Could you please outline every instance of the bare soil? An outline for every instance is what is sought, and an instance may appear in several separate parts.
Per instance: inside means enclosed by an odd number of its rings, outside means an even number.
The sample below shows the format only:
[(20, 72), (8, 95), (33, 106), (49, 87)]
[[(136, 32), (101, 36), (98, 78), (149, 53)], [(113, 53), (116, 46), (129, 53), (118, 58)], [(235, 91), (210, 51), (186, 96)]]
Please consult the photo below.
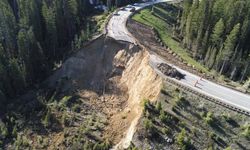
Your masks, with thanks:
[[(137, 123), (142, 113), (141, 102), (145, 99), (155, 100), (159, 93), (161, 86), (161, 79), (148, 64), (149, 56), (148, 52), (138, 47), (128, 43), (121, 43), (109, 38), (101, 37), (80, 50), (65, 61), (58, 70), (42, 84), (41, 89), (31, 92), (19, 99), (26, 100), (26, 105), (20, 105), (20, 109), (16, 109), (16, 114), (24, 117), (17, 117), (18, 121), (22, 121), (21, 128), (17, 130), (20, 135), (29, 141), (31, 147), (35, 149), (76, 149), (87, 141), (95, 144), (103, 141), (108, 140), (118, 149), (128, 147), (136, 129)], [(51, 110), (51, 122), (49, 127), (44, 127), (42, 123), (48, 110)], [(10, 143), (6, 149), (10, 149), (16, 147)], [(43, 98), (42, 102), (38, 100)]]
[[(196, 74), (200, 76), (204, 76), (204, 74), (198, 71), (192, 66), (190, 64), (190, 66), (186, 63), (177, 55), (172, 52), (171, 49), (168, 48), (163, 46), (157, 41), (156, 36), (157, 38), (155, 31), (151, 28), (150, 27), (137, 22), (131, 19), (129, 19), (127, 25), (128, 29), (130, 32), (138, 41), (140, 43), (151, 53), (154, 53), (166, 60), (168, 62), (179, 67), (192, 73)], [(211, 77), (206, 77), (209, 78)]]

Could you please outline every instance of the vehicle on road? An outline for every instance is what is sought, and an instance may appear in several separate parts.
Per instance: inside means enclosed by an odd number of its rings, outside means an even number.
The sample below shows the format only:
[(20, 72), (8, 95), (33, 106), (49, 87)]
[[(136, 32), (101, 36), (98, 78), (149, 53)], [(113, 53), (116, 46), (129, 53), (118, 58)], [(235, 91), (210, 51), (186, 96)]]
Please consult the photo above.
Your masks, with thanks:
[(134, 6), (130, 5), (125, 6), (128, 8), (132, 8)]
[(131, 8), (130, 12), (136, 12), (134, 11), (136, 10), (134, 6), (133, 8)]
[(119, 16), (119, 14), (118, 11), (114, 12), (113, 16), (114, 15), (115, 16)]
[(123, 7), (119, 9), (122, 11), (126, 11), (126, 9), (127, 8)]

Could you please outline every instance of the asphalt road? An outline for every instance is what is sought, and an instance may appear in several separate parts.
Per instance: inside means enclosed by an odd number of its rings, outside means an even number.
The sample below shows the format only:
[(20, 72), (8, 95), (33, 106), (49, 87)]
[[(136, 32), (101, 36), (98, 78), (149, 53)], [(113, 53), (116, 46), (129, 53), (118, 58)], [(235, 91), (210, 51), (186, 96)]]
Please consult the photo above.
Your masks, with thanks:
[[(220, 85), (204, 79), (200, 80), (200, 77), (196, 75), (190, 73), (178, 67), (168, 63), (170, 65), (176, 68), (177, 70), (186, 75), (184, 79), (180, 80), (176, 80), (176, 82), (179, 82), (184, 85), (188, 86), (193, 89), (197, 91), (217, 99), (223, 102), (224, 103), (231, 105), (243, 110), (250, 112), (250, 96), (231, 89), (225, 87)], [(149, 5), (156, 3), (170, 1), (172, 0), (159, 0), (157, 1), (139, 4), (137, 4), (133, 6), (128, 6), (123, 10), (118, 11), (117, 14), (112, 17), (108, 25), (108, 36), (109, 36), (119, 41), (126, 41), (132, 43), (137, 43), (134, 41), (136, 41), (133, 37), (128, 31), (126, 27), (126, 23), (128, 18), (132, 13), (131, 11), (130, 13), (131, 7), (135, 7), (136, 10), (141, 9)], [(166, 61), (155, 55), (151, 55), (150, 60), (150, 64), (158, 74), (164, 77), (162, 78), (167, 77), (159, 71), (156, 66), (160, 63), (167, 63)], [(196, 87), (194, 87), (194, 83), (198, 80), (198, 83)]]
[(130, 12), (130, 11), (133, 7), (137, 10), (141, 9), (145, 7), (153, 4), (163, 2), (170, 1), (172, 0), (157, 0), (153, 2), (141, 3), (136, 3), (133, 5), (129, 5), (123, 8), (125, 9), (121, 10), (120, 10), (114, 14), (112, 18), (110, 20), (107, 27), (108, 31), (108, 36), (120, 41), (124, 41), (128, 42), (133, 43), (135, 44), (136, 42), (133, 37), (128, 31), (126, 27), (126, 24), (127, 20), (129, 17), (133, 12)]

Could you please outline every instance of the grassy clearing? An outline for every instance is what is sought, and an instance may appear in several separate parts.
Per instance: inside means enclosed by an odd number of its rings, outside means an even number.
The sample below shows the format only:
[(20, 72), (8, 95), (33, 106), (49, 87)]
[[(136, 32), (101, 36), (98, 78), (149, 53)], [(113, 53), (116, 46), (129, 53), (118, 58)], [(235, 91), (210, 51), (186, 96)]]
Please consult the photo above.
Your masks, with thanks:
[(97, 27), (97, 32), (102, 32), (104, 29), (106, 24), (108, 23), (109, 19), (109, 18), (116, 9), (114, 8), (113, 7), (110, 11), (98, 14), (93, 16), (93, 19), (96, 24), (97, 24), (96, 29)]
[[(162, 19), (153, 15), (151, 11), (152, 7), (148, 7), (148, 8), (142, 10), (133, 16), (132, 19), (141, 23), (155, 28), (163, 42), (167, 45), (184, 60), (188, 63), (192, 65), (196, 68), (203, 71), (204, 72), (208, 73), (208, 69), (203, 66), (193, 59), (187, 51), (181, 47), (179, 42), (175, 41), (171, 36), (171, 26), (168, 24)], [(163, 13), (164, 15), (164, 10), (158, 7), (155, 8), (159, 10)], [(165, 14), (170, 14), (166, 12), (165, 12)]]
[(98, 32), (102, 32), (104, 29), (105, 25), (108, 21), (108, 18), (111, 13), (107, 12), (105, 13), (104, 13), (97, 15), (93, 17), (95, 21), (97, 24), (97, 30)]

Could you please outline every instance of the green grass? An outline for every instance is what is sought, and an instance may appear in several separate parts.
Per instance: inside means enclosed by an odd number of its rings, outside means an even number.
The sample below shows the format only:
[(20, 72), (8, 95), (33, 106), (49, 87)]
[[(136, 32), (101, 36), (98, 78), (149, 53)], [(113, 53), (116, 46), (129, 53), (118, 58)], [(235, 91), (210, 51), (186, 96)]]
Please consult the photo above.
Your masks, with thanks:
[[(169, 24), (168, 24), (163, 20), (162, 19), (155, 16), (151, 13), (151, 7), (149, 7), (142, 10), (133, 16), (132, 19), (141, 23), (155, 28), (163, 42), (169, 47), (176, 53), (185, 61), (193, 66), (199, 70), (208, 73), (208, 69), (203, 66), (193, 59), (187, 51), (181, 47), (179, 42), (175, 41), (171, 36), (171, 28)], [(161, 9), (161, 12), (165, 10)], [(159, 7), (156, 8), (159, 9)], [(166, 14), (168, 14), (167, 11)]]
[(92, 18), (93, 19), (96, 24), (97, 22), (97, 32), (102, 32), (104, 29), (106, 24), (108, 23), (109, 19), (109, 18), (116, 9), (114, 8), (110, 11), (94, 15)]

